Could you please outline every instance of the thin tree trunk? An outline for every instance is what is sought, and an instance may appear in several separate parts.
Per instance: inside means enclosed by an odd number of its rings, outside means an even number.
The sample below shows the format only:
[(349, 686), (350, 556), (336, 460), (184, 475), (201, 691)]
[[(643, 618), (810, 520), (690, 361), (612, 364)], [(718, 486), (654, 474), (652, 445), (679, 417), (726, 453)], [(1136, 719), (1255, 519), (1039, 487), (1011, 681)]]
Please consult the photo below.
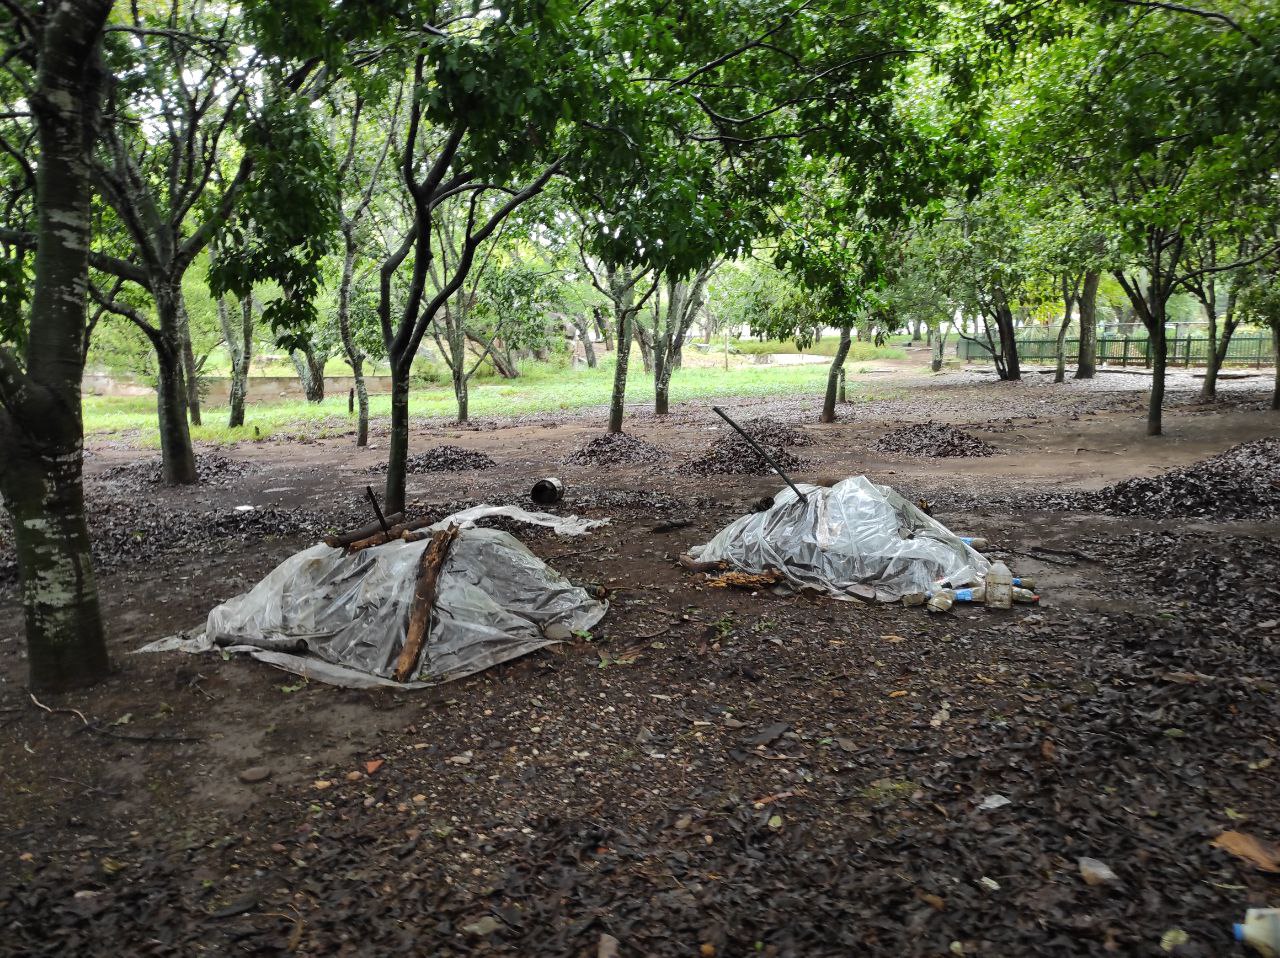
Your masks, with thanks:
[(1080, 326), (1080, 341), (1077, 368), (1074, 379), (1092, 379), (1096, 374), (1097, 342), (1096, 337), (1096, 311), (1097, 293), (1101, 276), (1099, 272), (1094, 271), (1085, 273), (1079, 300)]
[(1274, 411), (1280, 411), (1280, 319), (1271, 323), (1274, 371), (1273, 394), (1270, 408)]
[(836, 406), (841, 375), (845, 361), (851, 346), (851, 329), (846, 326), (840, 328), (840, 337), (838, 346), (830, 367), (822, 412), (820, 418), (821, 423), (830, 423), (836, 421)]
[[(1068, 292), (1064, 297), (1064, 315), (1057, 335), (1055, 355), (1056, 362), (1054, 382), (1059, 384), (1065, 382), (1065, 340), (1071, 321), (1075, 297)], [(1064, 288), (1068, 285), (1064, 281)]]
[(622, 429), (629, 362), (631, 349), (631, 324), (633, 320), (630, 309), (623, 309), (618, 317), (617, 340), (619, 346), (616, 357), (613, 387), (611, 397), (608, 433), (621, 433)]
[(179, 287), (177, 298), (177, 315), (182, 346), (182, 359), (186, 389), (188, 409), (191, 425), (201, 426), (201, 411), (198, 369), (195, 359), (191, 337), (189, 316), (185, 302), (185, 297)]
[(338, 312), (337, 318), (340, 338), (347, 361), (352, 370), (358, 407), (356, 447), (365, 447), (368, 441), (368, 395), (363, 373), (363, 362), (365, 355), (357, 344), (351, 328), (351, 295), (354, 277), (357, 247), (353, 230), (344, 229), (345, 251), (339, 289)]
[(997, 328), (1000, 339), (1000, 350), (1003, 368), (1003, 380), (1016, 381), (1021, 379), (1020, 361), (1017, 344), (1014, 317), (1001, 291), (996, 313)]
[(1233, 288), (1228, 294), (1227, 305), (1220, 334), (1216, 336), (1211, 334), (1206, 362), (1206, 371), (1201, 393), (1201, 399), (1208, 400), (1216, 399), (1216, 389), (1219, 373), (1226, 360), (1232, 338), (1239, 322), (1236, 312), (1236, 294)]
[(651, 343), (647, 336), (646, 332), (637, 317), (633, 317), (630, 324), (633, 330), (633, 337), (640, 349), (643, 367), (646, 374), (652, 374), (654, 370), (654, 363)]
[(1167, 356), (1167, 344), (1164, 321), (1165, 307), (1164, 303), (1156, 303), (1153, 310), (1156, 314), (1152, 325), (1149, 329), (1149, 341), (1151, 349), (1152, 377), (1147, 432), (1148, 436), (1158, 436), (1162, 434), (1162, 413), (1166, 374)]
[(112, 4), (106, 0), (69, 0), (51, 8), (38, 39), (37, 97), (31, 100), (39, 146), (34, 202), (37, 218), (32, 293), (24, 364), (8, 348), (0, 348), (0, 449), (0, 488), (13, 525), (13, 545), (18, 565), (28, 653), (29, 684), (34, 691), (59, 690), (90, 684), (107, 675), (109, 667), (82, 495), (83, 433), (80, 390), (84, 359), (92, 185), (89, 166), (90, 132), (97, 128), (105, 74), (99, 56), (102, 29)]
[(384, 512), (404, 512), (409, 430), (409, 379), (410, 361), (393, 359), (391, 366), (392, 389), (391, 396), (391, 425), (388, 456), (388, 466), (384, 497)]

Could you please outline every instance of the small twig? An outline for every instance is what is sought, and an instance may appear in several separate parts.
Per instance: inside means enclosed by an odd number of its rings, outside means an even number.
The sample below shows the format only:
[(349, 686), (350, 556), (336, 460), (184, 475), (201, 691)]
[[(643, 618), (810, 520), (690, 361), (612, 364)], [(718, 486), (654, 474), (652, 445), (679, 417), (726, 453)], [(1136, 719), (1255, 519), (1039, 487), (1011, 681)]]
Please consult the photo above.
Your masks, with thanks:
[(605, 544), (594, 548), (577, 550), (554, 555), (548, 557), (548, 561), (563, 559), (569, 557), (598, 553), (607, 547)]
[(86, 727), (90, 727), (90, 723), (80, 711), (72, 708), (51, 708), (45, 705), (37, 699), (34, 693), (29, 693), (29, 697), (34, 704), (41, 709), (51, 714), (72, 714), (79, 718)]

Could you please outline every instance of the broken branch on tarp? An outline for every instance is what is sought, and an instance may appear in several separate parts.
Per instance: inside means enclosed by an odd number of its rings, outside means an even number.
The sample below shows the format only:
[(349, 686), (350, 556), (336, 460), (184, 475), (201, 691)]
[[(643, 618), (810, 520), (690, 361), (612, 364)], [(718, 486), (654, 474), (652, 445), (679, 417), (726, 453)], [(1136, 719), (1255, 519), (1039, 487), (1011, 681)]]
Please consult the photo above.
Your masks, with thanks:
[(436, 600), (438, 581), (451, 546), (459, 532), (459, 526), (451, 525), (448, 529), (435, 532), (421, 557), (409, 622), (406, 631), (405, 641), (397, 660), (394, 676), (397, 682), (405, 682), (414, 674), (429, 630), (431, 612)]

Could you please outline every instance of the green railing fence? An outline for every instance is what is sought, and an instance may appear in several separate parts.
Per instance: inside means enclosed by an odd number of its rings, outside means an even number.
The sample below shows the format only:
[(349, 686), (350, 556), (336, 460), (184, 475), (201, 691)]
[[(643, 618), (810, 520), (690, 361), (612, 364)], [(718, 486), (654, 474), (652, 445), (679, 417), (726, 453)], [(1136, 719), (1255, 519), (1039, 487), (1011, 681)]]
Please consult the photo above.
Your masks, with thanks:
[[(1100, 364), (1148, 367), (1152, 358), (1146, 336), (1118, 337), (1099, 335), (1097, 339), (1097, 359)], [(1235, 335), (1229, 343), (1225, 364), (1237, 366), (1271, 366), (1273, 359), (1271, 335)], [(1209, 337), (1193, 336), (1171, 337), (1167, 341), (1167, 361), (1169, 366), (1206, 365), (1209, 348)], [(1019, 357), (1024, 362), (1056, 362), (1057, 339), (1018, 339)], [(982, 361), (990, 355), (977, 343), (961, 338), (956, 347), (956, 356), (963, 360)], [(1071, 364), (1078, 358), (1079, 338), (1067, 338), (1064, 342), (1066, 361)]]

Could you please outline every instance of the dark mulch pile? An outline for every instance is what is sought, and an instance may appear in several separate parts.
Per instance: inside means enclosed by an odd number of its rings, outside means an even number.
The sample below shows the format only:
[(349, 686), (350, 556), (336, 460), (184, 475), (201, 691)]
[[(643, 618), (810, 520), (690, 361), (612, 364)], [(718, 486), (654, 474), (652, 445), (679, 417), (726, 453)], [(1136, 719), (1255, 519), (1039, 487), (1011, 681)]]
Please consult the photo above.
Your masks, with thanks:
[[(299, 508), (268, 507), (242, 511), (231, 509), (203, 510), (172, 509), (152, 503), (141, 503), (130, 500), (91, 500), (86, 505), (95, 571), (100, 574), (151, 561), (166, 554), (195, 552), (232, 539), (242, 542), (289, 537), (309, 537), (317, 540), (329, 531), (359, 525), (367, 521), (365, 513), (357, 506), (331, 513)], [(0, 587), (17, 581), (16, 557), (9, 546), (8, 520), (5, 516), (3, 534), (6, 547), (0, 554)]]
[(943, 458), (956, 457), (975, 458), (993, 456), (998, 450), (994, 446), (955, 427), (945, 423), (928, 422), (920, 424), (905, 426), (887, 433), (870, 445), (875, 451), (916, 458)]
[[(735, 433), (713, 441), (705, 453), (682, 466), (679, 471), (686, 475), (703, 475), (766, 474), (772, 472), (771, 468), (757, 452), (744, 440)], [(760, 442), (782, 469), (795, 469), (802, 465), (802, 461), (784, 447)]]
[(787, 446), (802, 446), (811, 445), (814, 441), (809, 434), (792, 424), (767, 416), (762, 416), (740, 423), (746, 431), (756, 442), (770, 447)]
[(623, 433), (607, 433), (592, 439), (565, 459), (565, 464), (589, 466), (618, 466), (655, 463), (665, 458), (665, 454), (656, 447), (642, 439)]
[[(406, 470), (408, 474), (420, 473), (453, 472), (493, 468), (497, 464), (492, 458), (481, 452), (465, 449), (452, 445), (445, 444), (408, 456), (406, 463)], [(377, 472), (386, 472), (388, 465), (384, 462), (375, 467)]]
[[(162, 461), (158, 458), (149, 458), (112, 467), (100, 473), (85, 476), (88, 483), (111, 484), (113, 491), (122, 492), (131, 487), (142, 487), (157, 486), (163, 482)], [(253, 463), (232, 459), (216, 454), (196, 454), (195, 459), (199, 482), (208, 485), (226, 485), (257, 471), (258, 467)]]
[(1237, 445), (1220, 454), (1186, 467), (1172, 470), (1155, 477), (1129, 479), (1101, 490), (1089, 498), (1112, 514), (1151, 517), (1186, 516), (1217, 519), (1253, 519), (1270, 518), (1280, 514), (1280, 438), (1267, 438)]
[(1093, 492), (1044, 494), (1028, 498), (1021, 503), (1029, 508), (1072, 511), (1100, 511), (1115, 515), (1154, 518), (1187, 517), (1216, 520), (1266, 520), (1280, 515), (1280, 438), (1267, 438), (1239, 444), (1213, 457), (1151, 477), (1129, 479)]

